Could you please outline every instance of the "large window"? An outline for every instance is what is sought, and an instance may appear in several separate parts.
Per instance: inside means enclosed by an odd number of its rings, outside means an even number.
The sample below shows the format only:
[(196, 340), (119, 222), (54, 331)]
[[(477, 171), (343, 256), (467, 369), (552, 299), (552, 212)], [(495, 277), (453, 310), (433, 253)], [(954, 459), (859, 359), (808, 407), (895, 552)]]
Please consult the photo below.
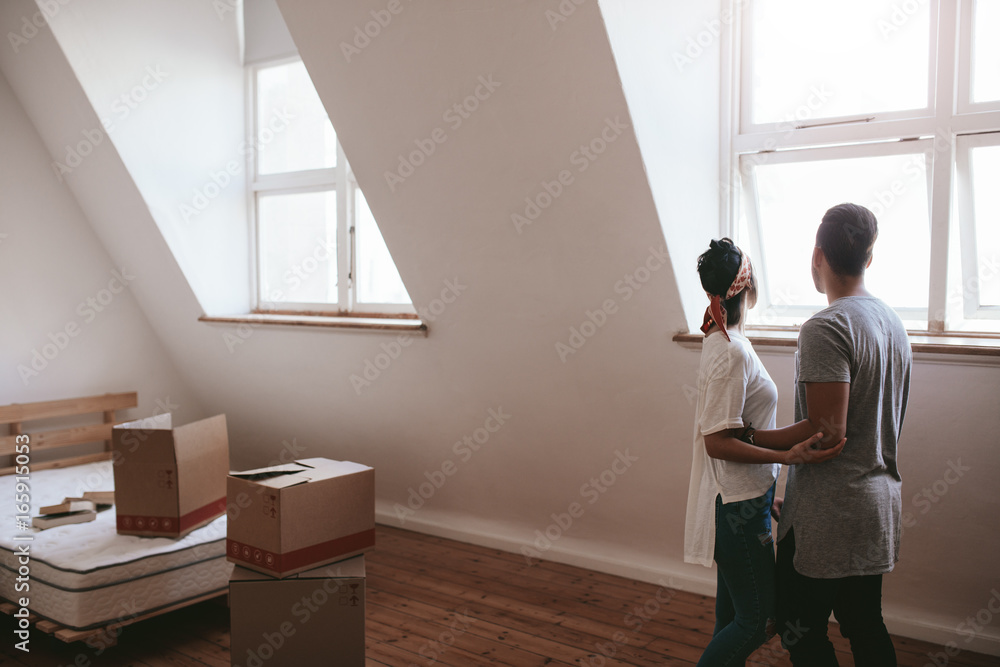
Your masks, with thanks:
[(1000, 39), (1000, 0), (919, 1), (842, 0), (833, 4), (795, 0), (734, 1), (739, 15), (732, 51), (735, 65), (728, 162), (730, 186), (722, 191), (740, 193), (726, 202), (730, 233), (749, 248), (761, 275), (760, 305), (751, 313), (751, 325), (797, 325), (827, 304), (810, 281), (810, 263), (816, 228), (826, 208), (847, 201), (866, 205), (878, 216), (880, 233), (866, 281), (869, 289), (895, 307), (911, 331), (1000, 332)]
[(328, 315), (411, 314), (415, 312), (365, 199), (356, 182), (322, 104), (300, 59), (286, 60), (250, 67), (251, 113), (256, 143), (249, 148), (255, 159), (251, 186), (254, 223), (257, 310), (264, 312), (313, 312)]

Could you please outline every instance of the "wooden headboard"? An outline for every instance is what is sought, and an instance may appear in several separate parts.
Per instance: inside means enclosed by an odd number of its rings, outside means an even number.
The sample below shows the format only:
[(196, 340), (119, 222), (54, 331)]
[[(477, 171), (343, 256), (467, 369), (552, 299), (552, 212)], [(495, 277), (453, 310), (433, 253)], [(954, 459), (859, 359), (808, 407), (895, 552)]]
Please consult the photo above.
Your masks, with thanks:
[[(137, 392), (129, 392), (60, 400), (0, 406), (0, 424), (8, 424), (9, 435), (0, 437), (0, 457), (11, 457), (15, 452), (15, 441), (18, 435), (30, 434), (30, 448), (32, 453), (76, 445), (105, 441), (104, 451), (93, 454), (79, 455), (39, 462), (32, 462), (31, 470), (40, 470), (63, 467), (111, 459), (112, 453), (111, 448), (112, 428), (115, 422), (115, 411), (137, 407)], [(102, 413), (103, 423), (42, 431), (25, 429), (25, 422), (86, 414)], [(15, 468), (11, 466), (0, 468), (0, 475), (12, 474)]]

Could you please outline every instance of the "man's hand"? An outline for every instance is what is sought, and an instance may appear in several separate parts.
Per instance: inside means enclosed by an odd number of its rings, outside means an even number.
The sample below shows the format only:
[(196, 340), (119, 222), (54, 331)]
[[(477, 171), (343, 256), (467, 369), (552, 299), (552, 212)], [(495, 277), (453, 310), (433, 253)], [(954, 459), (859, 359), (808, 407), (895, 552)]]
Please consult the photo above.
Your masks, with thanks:
[(771, 515), (774, 520), (780, 521), (780, 516), (783, 505), (783, 497), (775, 497), (771, 507)]
[(808, 439), (797, 444), (787, 451), (783, 463), (787, 465), (810, 463), (821, 463), (833, 459), (841, 453), (846, 443), (846, 438), (841, 439), (837, 445), (826, 449), (820, 449), (820, 442), (825, 435), (821, 432), (817, 432)]

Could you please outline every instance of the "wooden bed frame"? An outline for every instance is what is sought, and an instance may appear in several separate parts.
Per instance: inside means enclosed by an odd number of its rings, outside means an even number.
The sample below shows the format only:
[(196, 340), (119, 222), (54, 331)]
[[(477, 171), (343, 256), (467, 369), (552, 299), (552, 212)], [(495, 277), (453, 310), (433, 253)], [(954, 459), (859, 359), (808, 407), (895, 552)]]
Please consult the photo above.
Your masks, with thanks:
[[(10, 465), (0, 468), (0, 476), (14, 474), (13, 458), (17, 435), (29, 434), (31, 453), (84, 444), (104, 442), (104, 450), (91, 454), (69, 456), (30, 464), (31, 472), (84, 464), (112, 459), (112, 429), (116, 420), (116, 411), (137, 407), (137, 392), (127, 392), (70, 399), (0, 406), (0, 425), (8, 425), (8, 436), (0, 436), (0, 454)], [(108, 648), (116, 644), (121, 627), (184, 607), (221, 596), (215, 593), (184, 601), (156, 611), (110, 622), (106, 626), (85, 630), (76, 630), (33, 615), (28, 618), (38, 629), (67, 643), (85, 641), (94, 648)], [(25, 430), (25, 423), (63, 417), (89, 415), (95, 413), (102, 415), (102, 422), (97, 424), (46, 430)], [(11, 615), (19, 608), (0, 597), (0, 612)]]
[[(0, 424), (8, 425), (9, 435), (0, 438), (0, 456), (11, 457), (15, 452), (15, 438), (26, 433), (31, 436), (30, 448), (32, 453), (76, 445), (100, 442), (105, 442), (104, 451), (96, 453), (35, 463), (30, 466), (32, 471), (64, 467), (112, 459), (112, 428), (115, 422), (115, 411), (137, 407), (137, 393), (130, 392), (61, 400), (0, 406)], [(23, 423), (61, 417), (87, 415), (93, 413), (103, 413), (103, 423), (45, 431), (26, 432)], [(15, 468), (11, 465), (0, 469), (0, 475), (12, 474)]]

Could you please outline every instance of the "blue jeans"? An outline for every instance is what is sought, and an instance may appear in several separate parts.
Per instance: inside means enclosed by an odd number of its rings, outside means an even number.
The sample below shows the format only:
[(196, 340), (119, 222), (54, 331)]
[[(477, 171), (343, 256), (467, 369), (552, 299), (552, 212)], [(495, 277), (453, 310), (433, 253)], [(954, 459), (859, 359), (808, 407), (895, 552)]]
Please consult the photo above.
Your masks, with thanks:
[(767, 639), (773, 628), (775, 612), (775, 561), (770, 512), (774, 494), (774, 486), (759, 498), (722, 504), (721, 496), (716, 496), (716, 533), (714, 558), (718, 567), (718, 580), (716, 606), (716, 621), (713, 637), (698, 663), (698, 667), (714, 667), (743, 666), (750, 655)]

